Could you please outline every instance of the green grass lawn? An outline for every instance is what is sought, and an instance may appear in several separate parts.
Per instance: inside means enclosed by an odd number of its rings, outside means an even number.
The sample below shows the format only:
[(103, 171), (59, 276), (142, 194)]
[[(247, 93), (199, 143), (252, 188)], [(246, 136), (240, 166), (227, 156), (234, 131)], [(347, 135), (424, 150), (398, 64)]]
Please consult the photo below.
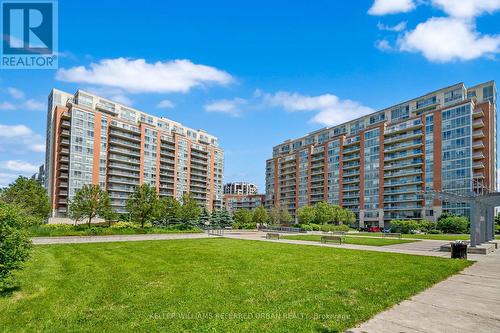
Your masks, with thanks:
[[(469, 240), (470, 236), (469, 234), (402, 234), (402, 238), (424, 239), (435, 240), (444, 240), (448, 241), (461, 240)], [(360, 233), (350, 233), (349, 236), (364, 236), (379, 237), (383, 237), (382, 233), (358, 232)]]
[(31, 237), (47, 237), (70, 236), (113, 235), (151, 234), (180, 233), (199, 233), (204, 231), (197, 228), (186, 230), (179, 230), (163, 228), (146, 227), (142, 228), (138, 227), (134, 228), (112, 228), (101, 226), (94, 226), (90, 228), (84, 225), (75, 227), (73, 226), (66, 226), (69, 228), (62, 229), (52, 228), (48, 228), (44, 225), (39, 226), (35, 226), (28, 228), (28, 232)]
[(0, 330), (8, 332), (28, 331), (77, 332), (124, 332), (131, 331), (158, 332), (339, 332), (367, 320), (377, 313), (421, 291), (470, 265), (469, 261), (366, 251), (357, 251), (268, 242), (218, 239), (211, 239), (55, 245), (36, 246), (32, 258), (18, 275), (19, 290), (0, 296)]
[[(375, 246), (382, 246), (398, 244), (405, 243), (409, 243), (419, 241), (417, 240), (405, 240), (390, 238), (376, 238), (354, 237), (345, 237), (345, 243), (348, 244), (364, 245)], [(296, 235), (292, 236), (284, 236), (283, 239), (299, 240), (320, 242), (322, 235)]]

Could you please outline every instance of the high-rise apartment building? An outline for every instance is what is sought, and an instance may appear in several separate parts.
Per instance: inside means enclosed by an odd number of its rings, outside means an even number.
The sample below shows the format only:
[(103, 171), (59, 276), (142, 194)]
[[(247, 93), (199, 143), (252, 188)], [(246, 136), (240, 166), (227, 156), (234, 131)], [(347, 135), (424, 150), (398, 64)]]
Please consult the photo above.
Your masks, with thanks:
[(323, 201), (340, 205), (357, 213), (360, 226), (371, 225), (384, 226), (385, 222), (394, 219), (423, 219), (434, 220), (444, 211), (469, 216), (469, 207), (465, 204), (445, 202), (423, 196), (423, 191), (429, 190), (464, 193), (487, 189), (496, 191), (496, 89), (494, 81), (467, 88), (462, 82), (348, 122), (316, 131), (304, 137), (287, 141), (273, 148), (273, 158), (266, 161), (266, 206), (280, 205), (295, 215), (297, 208)]
[(234, 211), (240, 209), (252, 210), (262, 205), (264, 205), (265, 201), (265, 196), (261, 194), (258, 194), (258, 189), (256, 185), (250, 183), (244, 182), (232, 182), (224, 185), (224, 204), (228, 211)]
[(97, 184), (108, 191), (113, 208), (119, 213), (125, 212), (126, 199), (139, 184), (148, 184), (155, 187), (160, 196), (168, 196), (180, 199), (184, 193), (189, 193), (201, 204), (206, 206), (209, 210), (223, 206), (223, 178), (224, 160), (223, 151), (218, 145), (217, 138), (201, 130), (193, 130), (169, 119), (156, 117), (85, 91), (79, 89), (74, 95), (54, 89), (49, 94), (48, 103), (45, 185), (50, 197), (54, 217), (65, 217), (68, 211), (68, 202), (84, 184)]
[(236, 194), (240, 195), (257, 194), (258, 192), (257, 186), (251, 183), (243, 182), (233, 182), (231, 183), (226, 183), (224, 186), (224, 194)]

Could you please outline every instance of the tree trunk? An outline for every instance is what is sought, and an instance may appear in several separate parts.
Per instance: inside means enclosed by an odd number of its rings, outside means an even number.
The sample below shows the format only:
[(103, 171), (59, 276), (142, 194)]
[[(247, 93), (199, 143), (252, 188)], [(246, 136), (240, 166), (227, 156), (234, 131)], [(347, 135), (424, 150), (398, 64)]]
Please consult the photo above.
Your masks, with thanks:
[(91, 222), (92, 218), (93, 217), (89, 216), (88, 225), (89, 229), (91, 226)]

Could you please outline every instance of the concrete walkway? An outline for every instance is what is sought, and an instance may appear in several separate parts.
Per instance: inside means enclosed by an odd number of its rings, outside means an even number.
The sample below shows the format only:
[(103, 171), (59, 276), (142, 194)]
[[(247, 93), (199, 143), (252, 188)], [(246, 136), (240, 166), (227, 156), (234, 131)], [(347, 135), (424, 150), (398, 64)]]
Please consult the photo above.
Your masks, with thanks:
[(481, 333), (500, 332), (500, 250), (491, 254), (481, 256), (481, 260), (462, 272), (447, 279), (384, 312), (379, 313), (375, 317), (356, 328), (346, 331), (350, 333), (376, 333), (380, 332), (387, 333), (421, 333), (474, 332)]

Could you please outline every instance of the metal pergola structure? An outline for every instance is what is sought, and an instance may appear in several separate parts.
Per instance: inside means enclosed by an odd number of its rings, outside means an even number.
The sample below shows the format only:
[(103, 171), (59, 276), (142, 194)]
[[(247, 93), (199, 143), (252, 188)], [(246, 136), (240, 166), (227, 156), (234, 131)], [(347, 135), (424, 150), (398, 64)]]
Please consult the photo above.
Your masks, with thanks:
[(494, 240), (495, 235), (494, 230), (495, 207), (500, 205), (500, 193), (491, 191), (482, 184), (474, 180), (472, 180), (473, 190), (458, 194), (449, 192), (439, 191), (423, 191), (422, 194), (427, 197), (444, 201), (458, 203), (467, 203), (470, 207), (470, 220), (471, 224), (470, 231), (470, 246), (473, 247)]

